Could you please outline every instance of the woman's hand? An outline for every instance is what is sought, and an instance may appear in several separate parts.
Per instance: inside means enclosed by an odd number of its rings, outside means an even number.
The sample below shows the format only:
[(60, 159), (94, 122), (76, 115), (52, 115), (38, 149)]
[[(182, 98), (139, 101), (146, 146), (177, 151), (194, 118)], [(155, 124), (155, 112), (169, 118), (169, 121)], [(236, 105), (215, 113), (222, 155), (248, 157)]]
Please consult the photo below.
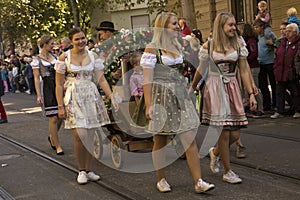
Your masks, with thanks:
[(61, 119), (66, 119), (65, 108), (64, 106), (60, 107), (59, 105), (58, 110), (58, 117)]
[(111, 103), (113, 107), (115, 112), (117, 112), (119, 109), (119, 105), (113, 96), (112, 94), (111, 97)]
[(254, 93), (250, 94), (250, 110), (253, 111), (257, 109), (257, 102), (254, 94), (252, 94)]
[(37, 98), (37, 103), (40, 107), (43, 103), (42, 98), (39, 96)]
[(146, 114), (146, 119), (151, 120), (153, 115), (152, 110), (152, 106), (147, 107), (146, 105), (146, 112), (145, 110)]

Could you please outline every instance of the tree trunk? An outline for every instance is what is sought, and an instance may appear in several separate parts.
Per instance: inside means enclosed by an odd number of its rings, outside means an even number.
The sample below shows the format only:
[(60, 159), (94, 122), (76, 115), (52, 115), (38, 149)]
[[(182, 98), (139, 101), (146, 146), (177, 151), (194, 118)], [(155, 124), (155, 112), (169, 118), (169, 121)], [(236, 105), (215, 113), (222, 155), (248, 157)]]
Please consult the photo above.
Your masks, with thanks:
[(181, 0), (182, 6), (182, 17), (186, 19), (188, 25), (191, 30), (195, 28), (197, 28), (196, 17), (195, 15), (194, 0)]
[(73, 15), (74, 23), (74, 27), (80, 27), (79, 17), (79, 13), (78, 6), (76, 0), (70, 0), (70, 3)]

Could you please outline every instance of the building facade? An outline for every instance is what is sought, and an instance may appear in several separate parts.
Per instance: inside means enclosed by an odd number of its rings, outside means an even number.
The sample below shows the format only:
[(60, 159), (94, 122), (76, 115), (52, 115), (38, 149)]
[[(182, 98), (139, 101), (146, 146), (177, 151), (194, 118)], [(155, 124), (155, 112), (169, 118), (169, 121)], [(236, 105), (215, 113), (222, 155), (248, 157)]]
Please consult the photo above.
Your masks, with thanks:
[[(178, 12), (179, 17), (183, 17), (187, 18), (187, 22), (190, 23), (190, 28), (197, 28), (201, 30), (203, 34), (204, 38), (207, 38), (213, 26), (213, 22), (218, 12), (228, 11), (233, 13), (238, 23), (244, 22), (247, 23), (252, 23), (257, 13), (257, 5), (260, 0), (191, 0), (192, 3), (188, 0), (181, 0), (185, 3), (189, 2), (187, 3), (194, 6), (194, 12), (191, 12), (191, 10), (186, 10), (184, 4)], [(269, 6), (269, 10), (271, 14), (272, 22), (272, 29), (275, 34), (279, 36), (279, 27), (282, 21), (287, 21), (287, 17), (286, 12), (288, 8), (293, 7), (297, 8), (298, 14), (299, 19), (300, 17), (300, 0), (266, 0)], [(194, 24), (193, 20), (188, 20), (196, 13), (198, 13), (195, 26), (192, 25)], [(169, 0), (170, 5), (174, 4), (177, 0)]]

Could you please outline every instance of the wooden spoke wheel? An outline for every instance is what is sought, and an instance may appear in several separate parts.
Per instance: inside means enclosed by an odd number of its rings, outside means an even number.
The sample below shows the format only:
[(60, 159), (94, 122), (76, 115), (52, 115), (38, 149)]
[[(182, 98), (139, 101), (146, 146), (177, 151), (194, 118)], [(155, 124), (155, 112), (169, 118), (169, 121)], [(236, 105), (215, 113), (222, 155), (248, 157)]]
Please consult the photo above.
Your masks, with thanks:
[(122, 167), (123, 161), (124, 157), (123, 159), (124, 154), (123, 156), (124, 147), (123, 142), (120, 136), (118, 135), (113, 135), (111, 138), (110, 148), (112, 160), (114, 165), (117, 169), (120, 169)]
[(93, 144), (94, 144), (93, 147), (93, 153), (95, 158), (99, 160), (102, 158), (103, 152), (103, 142), (101, 134), (99, 129), (96, 129), (94, 133)]

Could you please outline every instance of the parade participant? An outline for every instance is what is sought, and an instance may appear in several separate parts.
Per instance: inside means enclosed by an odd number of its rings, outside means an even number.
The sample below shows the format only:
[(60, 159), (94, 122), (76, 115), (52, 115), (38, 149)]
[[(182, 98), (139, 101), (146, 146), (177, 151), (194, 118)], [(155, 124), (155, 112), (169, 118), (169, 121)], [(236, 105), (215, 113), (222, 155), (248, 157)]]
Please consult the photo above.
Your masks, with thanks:
[(195, 140), (195, 136), (199, 125), (197, 113), (191, 100), (188, 96), (185, 86), (186, 82), (178, 77), (176, 73), (181, 66), (183, 62), (182, 48), (178, 40), (180, 28), (178, 24), (178, 20), (175, 14), (168, 12), (162, 12), (156, 17), (153, 37), (152, 42), (148, 44), (142, 56), (140, 63), (144, 71), (144, 93), (146, 110), (144, 112), (148, 121), (147, 131), (154, 134), (154, 142), (152, 154), (153, 162), (157, 175), (157, 189), (161, 192), (167, 192), (171, 191), (171, 187), (167, 182), (164, 170), (164, 163), (166, 156), (166, 148), (168, 136), (173, 135), (180, 138), (185, 150), (188, 165), (194, 180), (195, 188), (195, 193), (201, 193), (213, 189), (215, 186), (206, 182), (201, 178), (200, 161), (198, 155), (198, 149)]
[(286, 26), (286, 37), (282, 39), (280, 44), (277, 49), (275, 56), (274, 68), (274, 72), (276, 81), (276, 95), (277, 102), (276, 106), (277, 110), (275, 114), (271, 115), (271, 118), (275, 119), (283, 116), (284, 112), (285, 104), (285, 93), (287, 88), (291, 94), (292, 99), (293, 103), (294, 118), (300, 118), (300, 86), (296, 71), (295, 62), (295, 56), (299, 48), (300, 40), (299, 30), (297, 24), (293, 23)]
[(104, 40), (108, 39), (113, 35), (116, 30), (114, 28), (114, 23), (109, 21), (103, 21), (99, 24), (101, 25), (95, 29), (98, 31), (99, 35), (100, 42)]
[(95, 129), (111, 122), (110, 121), (107, 111), (101, 96), (99, 93), (96, 84), (92, 81), (93, 76), (107, 96), (111, 98), (112, 104), (115, 110), (118, 111), (118, 106), (113, 97), (112, 92), (103, 74), (104, 65), (102, 59), (98, 58), (98, 55), (86, 49), (86, 38), (85, 33), (78, 27), (70, 30), (69, 35), (73, 48), (60, 56), (58, 61), (55, 66), (56, 72), (56, 93), (58, 105), (58, 114), (60, 119), (65, 119), (65, 129), (72, 129), (74, 136), (74, 149), (79, 168), (79, 173), (76, 181), (80, 184), (84, 184), (89, 181), (97, 181), (101, 177), (90, 171), (92, 156), (91, 154), (93, 146), (93, 140)]
[(140, 63), (141, 55), (139, 52), (135, 52), (131, 55), (130, 59), (130, 63), (133, 68), (133, 72), (129, 79), (130, 85), (131, 96), (140, 97), (142, 96), (143, 92), (143, 86), (144, 78), (142, 66), (140, 66)]
[(203, 102), (201, 114), (201, 122), (204, 124), (221, 128), (221, 133), (218, 139), (217, 146), (210, 148), (209, 153), (211, 159), (210, 163), (210, 167), (213, 173), (219, 172), (219, 155), (221, 159), (224, 167), (223, 181), (230, 183), (239, 183), (243, 180), (231, 170), (230, 161), (230, 153), (229, 149), (230, 145), (240, 138), (240, 129), (248, 124), (248, 122), (244, 111), (239, 84), (236, 77), (238, 68), (245, 87), (250, 95), (250, 108), (255, 110), (257, 102), (255, 98), (247, 62), (247, 58), (248, 52), (239, 39), (236, 29), (236, 22), (234, 17), (231, 13), (221, 12), (217, 16), (214, 22), (213, 36), (212, 40), (204, 44), (200, 51), (200, 63), (196, 73), (192, 85), (193, 90), (205, 72), (206, 68), (209, 67), (208, 72), (208, 77), (205, 85), (203, 89)]
[[(54, 38), (49, 35), (44, 35), (40, 38), (39, 45), (41, 49), (39, 55), (35, 56), (31, 64), (34, 76), (34, 81), (37, 97), (37, 104), (43, 107), (44, 112), (46, 117), (48, 117), (49, 123), (49, 128), (50, 136), (47, 138), (53, 150), (56, 150), (57, 155), (63, 155), (64, 152), (59, 142), (58, 136), (58, 132), (62, 124), (62, 120), (57, 117), (58, 113), (58, 109), (57, 104), (55, 93), (55, 73), (54, 66), (57, 60), (57, 58), (51, 53), (54, 45)], [(40, 77), (42, 77), (43, 83), (43, 88), (41, 88)]]

